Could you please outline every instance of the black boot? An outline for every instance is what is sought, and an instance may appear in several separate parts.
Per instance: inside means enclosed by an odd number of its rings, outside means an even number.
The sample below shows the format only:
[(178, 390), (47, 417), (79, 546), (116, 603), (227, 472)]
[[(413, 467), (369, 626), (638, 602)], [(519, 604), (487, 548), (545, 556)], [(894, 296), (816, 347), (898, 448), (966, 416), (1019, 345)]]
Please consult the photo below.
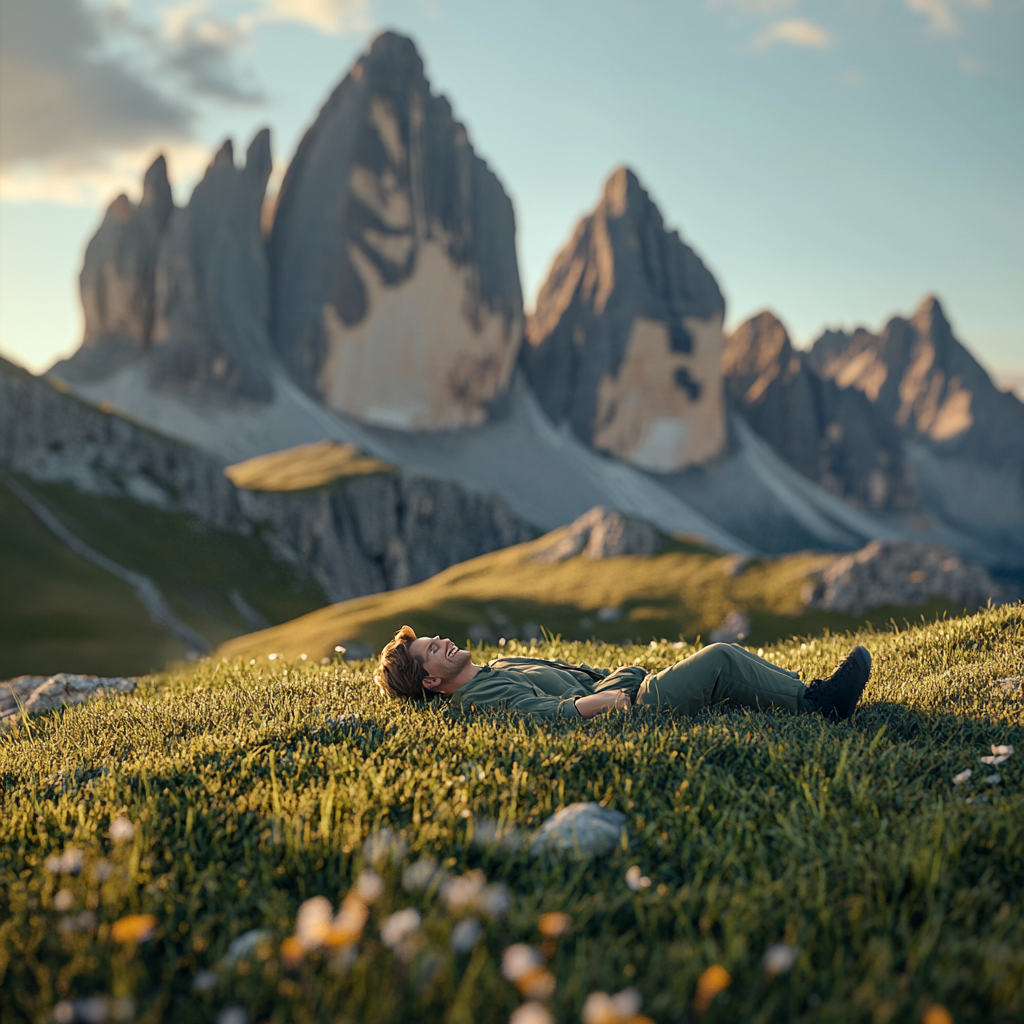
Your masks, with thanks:
[(826, 679), (813, 681), (803, 697), (808, 710), (818, 712), (833, 721), (843, 721), (852, 715), (870, 675), (872, 657), (865, 647), (859, 646), (853, 649), (831, 676)]

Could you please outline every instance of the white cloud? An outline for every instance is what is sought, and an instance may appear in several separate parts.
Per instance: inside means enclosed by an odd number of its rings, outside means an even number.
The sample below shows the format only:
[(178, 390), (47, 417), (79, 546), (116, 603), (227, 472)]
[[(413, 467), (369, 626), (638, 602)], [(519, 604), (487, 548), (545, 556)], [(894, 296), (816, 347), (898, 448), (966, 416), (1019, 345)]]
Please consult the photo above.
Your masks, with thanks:
[[(959, 33), (960, 26), (954, 14), (953, 8), (954, 0), (906, 0), (907, 7), (912, 11), (928, 17), (930, 31), (937, 34), (955, 35)], [(979, 10), (987, 9), (990, 5), (990, 0), (957, 0), (960, 4)]]
[(365, 31), (371, 27), (370, 0), (242, 0), (183, 0), (178, 4), (161, 10), (160, 15), (166, 30), (173, 38), (188, 32), (207, 32), (220, 26), (229, 25), (237, 31), (247, 34), (262, 24), (289, 22), (305, 25), (325, 34), (340, 34), (344, 32)]
[(778, 22), (770, 26), (756, 36), (751, 44), (753, 48), (758, 49), (779, 43), (809, 48), (823, 49), (831, 45), (832, 39), (828, 32), (814, 23), (802, 18), (794, 18)]

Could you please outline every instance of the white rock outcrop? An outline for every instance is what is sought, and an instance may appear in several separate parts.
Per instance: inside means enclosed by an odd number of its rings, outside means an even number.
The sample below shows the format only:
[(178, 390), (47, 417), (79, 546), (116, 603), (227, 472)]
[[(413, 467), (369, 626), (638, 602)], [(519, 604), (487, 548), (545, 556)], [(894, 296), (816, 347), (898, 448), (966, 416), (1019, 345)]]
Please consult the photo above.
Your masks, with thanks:
[(107, 678), (60, 673), (53, 676), (22, 676), (0, 683), (0, 723), (17, 721), (22, 712), (32, 714), (55, 709), (65, 705), (73, 705), (95, 697), (111, 694), (129, 692), (135, 688), (138, 680), (131, 678)]
[(329, 407), (371, 424), (410, 431), (480, 426), (507, 391), (521, 339), (523, 316), (512, 205), (497, 178), (474, 152), (465, 128), (453, 118), (449, 101), (432, 93), (413, 42), (390, 32), (378, 37), (328, 100), (301, 143), (284, 179), (274, 218), (271, 244), (274, 345), (295, 380)]
[(723, 451), (727, 432), (720, 363), (723, 341), (724, 299), (711, 273), (675, 231), (666, 229), (660, 213), (632, 171), (622, 166), (610, 176), (596, 210), (580, 222), (567, 246), (560, 252), (539, 294), (536, 310), (528, 320), (523, 359), (527, 376), (544, 409), (556, 423), (567, 423), (577, 436), (597, 450), (644, 469), (666, 473), (707, 462)]

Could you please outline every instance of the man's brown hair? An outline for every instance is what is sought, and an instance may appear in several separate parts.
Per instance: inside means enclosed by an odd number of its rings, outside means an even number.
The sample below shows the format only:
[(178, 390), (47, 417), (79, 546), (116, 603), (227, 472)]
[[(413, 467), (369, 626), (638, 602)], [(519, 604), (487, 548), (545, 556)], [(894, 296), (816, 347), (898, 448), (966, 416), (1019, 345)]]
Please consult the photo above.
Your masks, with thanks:
[(382, 651), (374, 675), (375, 681), (384, 695), (393, 699), (408, 699), (424, 701), (433, 699), (435, 694), (425, 689), (422, 683), (426, 676), (426, 672), (422, 664), (413, 657), (409, 649), (410, 642), (418, 638), (412, 628), (404, 624)]

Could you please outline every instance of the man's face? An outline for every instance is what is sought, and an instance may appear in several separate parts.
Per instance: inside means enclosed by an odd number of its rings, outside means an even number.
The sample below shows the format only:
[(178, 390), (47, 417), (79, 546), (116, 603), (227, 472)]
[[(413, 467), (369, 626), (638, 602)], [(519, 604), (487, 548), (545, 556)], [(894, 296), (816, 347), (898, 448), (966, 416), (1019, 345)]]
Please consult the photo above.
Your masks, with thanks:
[(471, 659), (471, 653), (460, 648), (447, 638), (443, 639), (436, 636), (430, 638), (421, 636), (409, 644), (409, 653), (424, 666), (427, 677), (436, 679), (443, 683), (456, 677)]

